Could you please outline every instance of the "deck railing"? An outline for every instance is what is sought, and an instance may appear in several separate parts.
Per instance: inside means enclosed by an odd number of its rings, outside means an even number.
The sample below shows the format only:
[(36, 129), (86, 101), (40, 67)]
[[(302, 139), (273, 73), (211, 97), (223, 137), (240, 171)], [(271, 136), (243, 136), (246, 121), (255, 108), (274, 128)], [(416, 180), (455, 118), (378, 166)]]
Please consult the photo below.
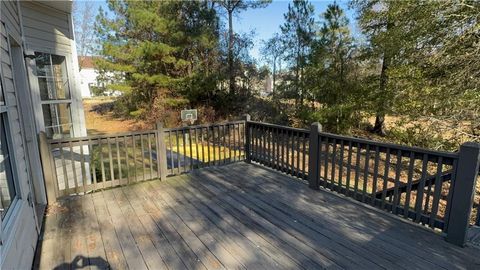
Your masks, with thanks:
[(188, 172), (196, 168), (219, 165), (244, 160), (244, 141), (245, 121), (239, 121), (219, 124), (193, 126), (167, 129), (160, 126), (155, 130), (86, 137), (51, 140), (47, 140), (43, 132), (40, 136), (42, 162), (47, 185), (49, 201), (54, 201), (58, 198), (74, 194), (82, 194), (93, 191), (152, 179), (163, 179), (168, 176), (175, 175)]
[(44, 133), (40, 134), (40, 147), (49, 203), (60, 197), (75, 194), (82, 194), (100, 189), (118, 186), (151, 179), (164, 179), (168, 176), (185, 173), (197, 168), (220, 165), (238, 161), (255, 162), (293, 176), (306, 183), (313, 189), (324, 188), (437, 230), (444, 232), (450, 242), (460, 245), (465, 243), (467, 227), (479, 221), (478, 209), (472, 212), (473, 199), (479, 167), (480, 145), (471, 143), (462, 145), (459, 152), (441, 152), (338, 135), (322, 132), (320, 124), (316, 123), (307, 130), (251, 121), (248, 117), (243, 121), (165, 129), (158, 125), (156, 130), (100, 136), (54, 140), (47, 140)]
[(459, 152), (441, 152), (338, 135), (322, 132), (320, 124), (312, 125), (311, 130), (299, 129), (249, 121), (247, 125), (249, 149), (246, 160), (253, 161), (307, 181), (311, 188), (316, 189), (321, 187), (346, 196), (405, 218), (413, 222), (423, 224), (434, 229), (438, 229), (449, 235), (452, 242), (464, 243), (465, 234), (456, 235), (452, 232), (465, 232), (470, 220), (472, 224), (479, 221), (478, 209), (476, 218), (470, 218), (473, 194), (475, 187), (475, 178), (478, 168), (480, 148), (478, 144), (464, 144)]

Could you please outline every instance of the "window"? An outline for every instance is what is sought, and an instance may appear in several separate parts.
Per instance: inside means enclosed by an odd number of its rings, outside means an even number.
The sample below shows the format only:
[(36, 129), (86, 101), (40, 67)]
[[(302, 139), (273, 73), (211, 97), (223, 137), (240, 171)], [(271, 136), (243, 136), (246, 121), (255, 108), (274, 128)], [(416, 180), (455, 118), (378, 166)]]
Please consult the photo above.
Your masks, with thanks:
[(72, 132), (71, 109), (70, 111), (71, 97), (67, 68), (66, 63), (66, 58), (62, 56), (44, 53), (36, 52), (35, 55), (36, 68), (42, 106), (42, 111), (44, 119), (45, 131), (48, 137), (56, 139), (70, 137)]
[(12, 160), (11, 151), (12, 150), (9, 146), (9, 141), (7, 137), (8, 133), (7, 111), (7, 107), (4, 101), (3, 89), (1, 79), (0, 82), (0, 216), (3, 220), (5, 216), (12, 203), (17, 196), (17, 192), (13, 177), (12, 165), (11, 160)]

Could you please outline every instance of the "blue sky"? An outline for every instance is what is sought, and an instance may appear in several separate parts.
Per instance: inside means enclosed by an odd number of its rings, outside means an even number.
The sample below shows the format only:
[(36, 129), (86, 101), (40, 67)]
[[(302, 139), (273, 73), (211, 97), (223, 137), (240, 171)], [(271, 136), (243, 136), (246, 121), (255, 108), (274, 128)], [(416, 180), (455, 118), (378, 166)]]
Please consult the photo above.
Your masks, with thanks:
[[(282, 0), (274, 0), (271, 4), (264, 8), (256, 9), (251, 9), (244, 11), (234, 18), (234, 30), (237, 32), (249, 32), (253, 29), (256, 34), (254, 42), (254, 46), (251, 51), (251, 55), (259, 61), (261, 57), (259, 51), (262, 44), (261, 41), (272, 37), (275, 32), (280, 32), (280, 27), (284, 22), (283, 14), (287, 12), (290, 1)], [(355, 16), (354, 11), (348, 8), (348, 1), (340, 0), (336, 2), (345, 10), (346, 14), (350, 21), (351, 32), (355, 34), (358, 33), (355, 23)], [(320, 14), (324, 12), (329, 4), (333, 3), (333, 0), (319, 0), (315, 1), (311, 1), (315, 8), (315, 19), (320, 20)], [(103, 6), (104, 10), (108, 10), (105, 1), (96, 1), (97, 8)], [(221, 18), (225, 20), (227, 18)]]
[[(248, 32), (251, 30), (255, 30), (256, 34), (254, 46), (251, 52), (252, 56), (259, 60), (261, 55), (260, 55), (259, 50), (261, 46), (261, 41), (272, 37), (275, 32), (280, 32), (280, 27), (284, 22), (284, 18), (283, 14), (288, 11), (288, 5), (291, 1), (280, 0), (274, 1), (270, 5), (265, 8), (248, 10), (241, 13), (234, 19), (234, 27), (235, 31)], [(337, 1), (338, 4), (345, 10), (346, 14), (350, 21), (351, 32), (355, 33), (358, 32), (355, 23), (355, 15), (353, 10), (348, 10), (348, 1)], [(309, 1), (315, 6), (315, 20), (320, 21), (320, 14), (324, 12), (329, 4), (335, 2), (332, 0), (330, 1)]]

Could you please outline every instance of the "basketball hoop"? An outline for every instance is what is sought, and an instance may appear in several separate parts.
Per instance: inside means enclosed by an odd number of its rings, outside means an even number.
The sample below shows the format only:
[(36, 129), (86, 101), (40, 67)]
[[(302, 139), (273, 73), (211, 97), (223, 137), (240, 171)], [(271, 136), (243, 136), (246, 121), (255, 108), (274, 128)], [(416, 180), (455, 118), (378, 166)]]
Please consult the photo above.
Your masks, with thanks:
[(187, 110), (182, 110), (181, 113), (181, 120), (184, 122), (190, 122), (190, 123), (192, 126), (197, 119), (197, 110), (195, 109), (189, 109)]

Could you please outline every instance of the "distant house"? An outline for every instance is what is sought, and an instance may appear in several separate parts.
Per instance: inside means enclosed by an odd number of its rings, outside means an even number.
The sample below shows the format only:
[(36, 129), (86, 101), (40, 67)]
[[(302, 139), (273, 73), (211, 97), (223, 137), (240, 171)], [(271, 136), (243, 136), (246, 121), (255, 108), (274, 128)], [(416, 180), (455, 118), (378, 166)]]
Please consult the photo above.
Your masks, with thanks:
[(103, 90), (101, 95), (110, 96), (120, 96), (121, 92), (117, 91), (107, 90), (106, 88), (106, 84), (109, 84), (123, 80), (123, 74), (119, 73), (106, 72), (103, 81), (100, 80), (100, 74), (95, 66), (95, 56), (79, 56), (78, 59), (80, 71), (80, 80), (82, 97), (86, 98), (98, 95), (94, 90), (96, 88)]
[(93, 96), (93, 87), (97, 87), (101, 85), (99, 85), (97, 79), (98, 73), (95, 69), (94, 64), (94, 57), (90, 56), (79, 56), (78, 59), (79, 66), (80, 82), (81, 94), (83, 98), (87, 98)]
[(79, 80), (78, 66), (72, 21), (72, 1), (0, 1), (0, 8), (0, 183), (0, 269), (27, 269), (31, 267), (37, 241), (41, 228), (46, 197), (37, 137), (39, 132), (45, 132), (49, 139), (86, 136), (85, 122)]
[(273, 92), (272, 85), (273, 87), (273, 82), (272, 77), (270, 74), (265, 77), (264, 82), (263, 88), (260, 91), (260, 95), (266, 97), (266, 96), (270, 96)]

